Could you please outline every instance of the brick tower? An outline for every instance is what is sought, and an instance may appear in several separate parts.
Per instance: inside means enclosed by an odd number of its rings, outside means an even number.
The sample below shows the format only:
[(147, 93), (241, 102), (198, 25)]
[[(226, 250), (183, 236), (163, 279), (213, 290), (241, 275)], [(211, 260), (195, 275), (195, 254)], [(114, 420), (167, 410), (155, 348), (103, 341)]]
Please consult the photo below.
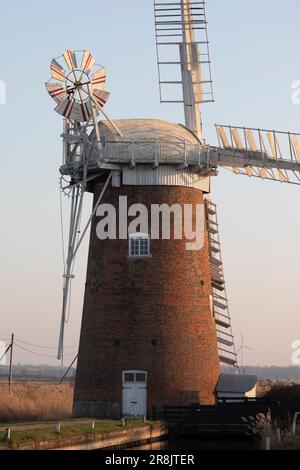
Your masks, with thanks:
[[(95, 231), (100, 217), (94, 216), (91, 229), (87, 274), (73, 411), (75, 416), (118, 417), (122, 415), (132, 415), (151, 414), (153, 408), (171, 404), (188, 405), (192, 403), (215, 404), (215, 389), (220, 373), (216, 331), (211, 304), (212, 293), (208, 235), (205, 223), (202, 228), (204, 232), (204, 246), (199, 250), (186, 250), (186, 239), (174, 239), (172, 222), (170, 240), (147, 240), (147, 234), (135, 234), (136, 238), (99, 240)], [(147, 207), (149, 215), (153, 204), (199, 205), (204, 203), (204, 194), (209, 191), (209, 179), (178, 166), (183, 143), (190, 153), (198, 146), (197, 138), (185, 127), (156, 120), (124, 120), (115, 122), (128, 141), (134, 141), (135, 162), (141, 162), (136, 166), (125, 164), (113, 172), (112, 182), (107, 189), (101, 202), (115, 207), (118, 215), (119, 196), (127, 197), (128, 206), (139, 203)], [(106, 139), (106, 157), (112, 162), (114, 134), (106, 124), (101, 123), (101, 133)], [(102, 190), (105, 173), (90, 186), (96, 204)], [(118, 138), (119, 152), (115, 157), (118, 162), (132, 154), (132, 148), (127, 145), (121, 145), (122, 139)], [(163, 151), (174, 164), (153, 166), (153, 160), (157, 152), (162, 156)]]

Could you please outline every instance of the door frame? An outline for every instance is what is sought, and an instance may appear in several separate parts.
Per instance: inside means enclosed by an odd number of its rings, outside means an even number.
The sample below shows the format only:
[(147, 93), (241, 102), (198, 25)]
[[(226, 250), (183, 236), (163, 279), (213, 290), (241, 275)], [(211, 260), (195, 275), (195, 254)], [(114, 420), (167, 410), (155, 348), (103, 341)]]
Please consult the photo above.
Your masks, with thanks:
[[(129, 370), (124, 370), (122, 373), (122, 416), (127, 416), (124, 413), (125, 406), (124, 401), (125, 386), (128, 385), (132, 384), (136, 385), (140, 384), (145, 386), (146, 393), (145, 408), (145, 415), (147, 412), (147, 398), (148, 398), (147, 394), (148, 372), (144, 370), (131, 369)], [(145, 376), (145, 381), (137, 381), (136, 378), (136, 374), (144, 374)], [(125, 378), (125, 374), (134, 374), (134, 380), (130, 381), (126, 381)], [(141, 415), (136, 415), (139, 416), (143, 416)]]

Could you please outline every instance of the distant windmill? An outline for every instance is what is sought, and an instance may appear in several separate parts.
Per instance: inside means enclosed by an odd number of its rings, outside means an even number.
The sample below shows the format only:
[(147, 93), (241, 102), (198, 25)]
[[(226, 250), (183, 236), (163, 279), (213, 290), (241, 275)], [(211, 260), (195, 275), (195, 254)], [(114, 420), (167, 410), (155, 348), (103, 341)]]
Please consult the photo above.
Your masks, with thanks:
[[(237, 354), (241, 353), (240, 354), (240, 358), (241, 356), (240, 363), (240, 370), (244, 369), (243, 368), (244, 350), (254, 351), (253, 349), (249, 347), (245, 344), (243, 335), (241, 335), (241, 345), (239, 349), (237, 350)], [(245, 370), (243, 370), (243, 373), (245, 373)]]

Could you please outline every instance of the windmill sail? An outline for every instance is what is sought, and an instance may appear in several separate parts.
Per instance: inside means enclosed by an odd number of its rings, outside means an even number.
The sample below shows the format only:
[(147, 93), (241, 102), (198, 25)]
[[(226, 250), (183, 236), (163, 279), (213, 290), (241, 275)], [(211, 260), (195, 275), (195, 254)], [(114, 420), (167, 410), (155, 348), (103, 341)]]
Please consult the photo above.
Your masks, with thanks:
[(156, 41), (159, 76), (160, 93), (161, 103), (184, 103), (186, 126), (191, 130), (202, 140), (202, 125), (200, 107), (201, 103), (213, 101), (213, 93), (206, 17), (204, 1), (196, 2), (189, 0), (184, 0), (173, 2), (162, 0), (154, 0)]
[(300, 135), (295, 133), (270, 130), (247, 128), (232, 126), (216, 125), (216, 129), (220, 147), (219, 149), (211, 148), (210, 153), (210, 164), (227, 168), (236, 174), (246, 175), (252, 177), (256, 177), (278, 181), (285, 183), (300, 184)]

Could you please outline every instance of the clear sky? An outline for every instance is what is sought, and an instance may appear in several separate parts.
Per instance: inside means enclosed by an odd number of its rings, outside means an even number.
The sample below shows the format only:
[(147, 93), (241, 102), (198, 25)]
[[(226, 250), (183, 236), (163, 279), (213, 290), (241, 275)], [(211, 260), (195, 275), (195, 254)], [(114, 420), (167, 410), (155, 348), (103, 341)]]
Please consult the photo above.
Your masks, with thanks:
[[(68, 48), (91, 50), (98, 62), (106, 66), (108, 73), (107, 89), (112, 93), (107, 109), (112, 118), (151, 117), (183, 122), (182, 108), (176, 105), (159, 105), (152, 0), (91, 0), (87, 3), (77, 0), (72, 2), (27, 0), (1, 3), (0, 58), (0, 80), (5, 81), (7, 89), (7, 105), (0, 105), (1, 206), (0, 285), (0, 338), (8, 338), (12, 331), (20, 341), (54, 347), (57, 342), (62, 290), (62, 267), (59, 219), (58, 167), (61, 161), (61, 119), (53, 110), (54, 106), (44, 89), (44, 82), (50, 78), (49, 65), (51, 58), (61, 54)], [(221, 170), (219, 176), (213, 180), (212, 199), (219, 205), (219, 218), (226, 278), (236, 341), (239, 347), (241, 332), (253, 352), (245, 353), (244, 363), (291, 365), (291, 341), (300, 338), (299, 306), (300, 249), (299, 187), (236, 176)], [(300, 4), (298, 0), (251, 0), (207, 0), (207, 10), (216, 103), (204, 105), (203, 114), (206, 139), (210, 144), (217, 144), (213, 124), (220, 123), (300, 132), (300, 107), (291, 103), (292, 81), (300, 79)], [(87, 248), (86, 242), (77, 260), (71, 314), (66, 336), (67, 352), (71, 361), (78, 344), (86, 266)], [(57, 363), (54, 359), (35, 356), (16, 347), (16, 360), (20, 362), (40, 362)], [(28, 349), (47, 355), (55, 355), (55, 349), (39, 349), (23, 345)], [(87, 198), (86, 215), (92, 202)]]

